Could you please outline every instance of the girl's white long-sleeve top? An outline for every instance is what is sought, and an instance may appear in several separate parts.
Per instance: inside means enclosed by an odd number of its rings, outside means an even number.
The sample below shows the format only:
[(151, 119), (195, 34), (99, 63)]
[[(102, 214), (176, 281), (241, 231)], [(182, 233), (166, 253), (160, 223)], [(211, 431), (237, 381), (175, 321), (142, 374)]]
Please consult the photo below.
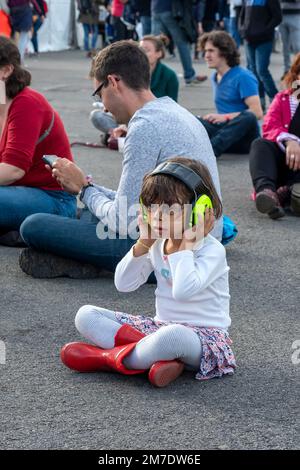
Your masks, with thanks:
[(227, 330), (231, 323), (229, 312), (230, 297), (229, 292), (228, 274), (229, 268), (227, 264), (225, 247), (213, 237), (208, 235), (197, 249), (180, 251), (169, 255), (164, 254), (165, 240), (157, 240), (152, 246), (148, 254), (138, 257), (134, 257), (132, 248), (118, 264), (115, 273), (115, 287), (122, 292), (130, 292), (135, 290), (147, 281), (150, 274), (154, 271), (157, 281), (157, 287), (155, 291), (156, 301), (156, 314), (155, 319), (166, 322), (187, 323), (197, 326), (206, 327), (214, 327)]

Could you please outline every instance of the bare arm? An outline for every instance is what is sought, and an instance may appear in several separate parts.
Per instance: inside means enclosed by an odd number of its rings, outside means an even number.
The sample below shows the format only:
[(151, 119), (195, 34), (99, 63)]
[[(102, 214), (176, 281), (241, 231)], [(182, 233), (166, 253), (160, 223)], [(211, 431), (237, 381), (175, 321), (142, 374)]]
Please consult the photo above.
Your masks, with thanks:
[(263, 113), (260, 101), (260, 99), (258, 95), (254, 95), (254, 96), (247, 97), (245, 100), (245, 103), (250, 111), (258, 118), (256, 119), (262, 119), (263, 117)]
[(8, 164), (4, 163), (0, 163), (0, 186), (6, 186), (11, 184), (21, 179), (25, 175), (25, 171), (15, 166)]

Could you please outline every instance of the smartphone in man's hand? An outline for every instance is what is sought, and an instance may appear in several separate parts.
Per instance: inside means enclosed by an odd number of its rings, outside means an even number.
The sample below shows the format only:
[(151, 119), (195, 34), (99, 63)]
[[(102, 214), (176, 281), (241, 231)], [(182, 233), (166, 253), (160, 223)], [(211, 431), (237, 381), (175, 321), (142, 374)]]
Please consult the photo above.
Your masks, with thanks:
[(42, 158), (43, 161), (52, 168), (53, 168), (53, 165), (55, 161), (59, 159), (60, 158), (55, 155), (44, 155)]

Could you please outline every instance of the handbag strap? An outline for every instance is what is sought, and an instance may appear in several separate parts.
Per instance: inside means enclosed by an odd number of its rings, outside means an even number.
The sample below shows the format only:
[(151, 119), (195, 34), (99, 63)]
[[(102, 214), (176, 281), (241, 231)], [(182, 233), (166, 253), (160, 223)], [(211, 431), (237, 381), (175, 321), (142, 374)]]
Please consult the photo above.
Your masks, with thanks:
[(52, 113), (52, 117), (50, 125), (46, 131), (41, 135), (37, 142), (37, 145), (43, 141), (50, 133), (52, 129), (54, 124), (55, 117), (54, 110)]

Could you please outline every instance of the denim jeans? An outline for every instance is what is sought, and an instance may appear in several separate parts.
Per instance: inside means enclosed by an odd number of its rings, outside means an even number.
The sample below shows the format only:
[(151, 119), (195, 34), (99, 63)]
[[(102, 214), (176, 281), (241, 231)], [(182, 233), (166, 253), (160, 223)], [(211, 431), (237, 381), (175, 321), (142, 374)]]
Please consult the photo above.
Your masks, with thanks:
[(89, 41), (89, 36), (90, 32), (92, 35), (91, 49), (95, 49), (97, 43), (98, 37), (98, 25), (83, 24), (84, 36), (84, 49), (85, 51), (89, 51), (90, 50)]
[(59, 216), (76, 217), (76, 197), (62, 191), (48, 191), (37, 188), (18, 186), (0, 186), (0, 231), (3, 232), (13, 230), (18, 230), (23, 221), (32, 214), (44, 212), (45, 213), (56, 214)]
[(230, 17), (229, 22), (229, 32), (235, 41), (238, 48), (241, 46), (241, 37), (238, 30), (237, 22), (237, 18), (235, 17)]
[(277, 88), (271, 75), (268, 68), (270, 63), (270, 58), (272, 51), (273, 41), (271, 41), (256, 45), (250, 44), (245, 40), (245, 46), (247, 61), (247, 66), (256, 76), (259, 82), (259, 94), (263, 104), (264, 103), (265, 97), (265, 92), (269, 97), (271, 101), (278, 92)]
[(243, 154), (249, 152), (252, 141), (259, 136), (259, 130), (256, 116), (251, 112), (245, 111), (230, 121), (219, 124), (214, 124), (200, 118), (198, 118), (206, 129), (210, 139), (216, 157), (219, 157), (223, 153), (239, 153)]
[(300, 13), (295, 13), (293, 14), (283, 14), (283, 18), (281, 23), (279, 26), (279, 30), (281, 35), (283, 47), (284, 67), (284, 72), (286, 72), (290, 69), (291, 63), (291, 53), (296, 53), (300, 51)]
[(33, 32), (31, 40), (34, 50), (35, 54), (39, 52), (38, 43), (38, 34), (37, 36), (38, 31), (42, 25), (43, 23), (41, 17), (38, 17), (36, 21), (34, 22), (33, 27)]
[(151, 33), (151, 16), (140, 16), (140, 20), (142, 25), (142, 32), (143, 36), (152, 34)]
[(152, 34), (159, 35), (160, 33), (164, 33), (172, 37), (178, 49), (183, 69), (184, 69), (184, 79), (188, 81), (194, 78), (196, 74), (193, 68), (192, 64), (191, 49), (190, 44), (186, 38), (184, 33), (173, 16), (171, 12), (165, 10), (165, 12), (153, 14), (152, 19)]
[(27, 218), (21, 226), (20, 231), (22, 237), (27, 245), (39, 251), (48, 252), (64, 257), (92, 264), (98, 267), (114, 272), (118, 263), (125, 255), (136, 241), (130, 238), (124, 239), (98, 239), (96, 231), (99, 220), (92, 214), (88, 210), (84, 210), (80, 219), (74, 219), (47, 214), (35, 214)]

